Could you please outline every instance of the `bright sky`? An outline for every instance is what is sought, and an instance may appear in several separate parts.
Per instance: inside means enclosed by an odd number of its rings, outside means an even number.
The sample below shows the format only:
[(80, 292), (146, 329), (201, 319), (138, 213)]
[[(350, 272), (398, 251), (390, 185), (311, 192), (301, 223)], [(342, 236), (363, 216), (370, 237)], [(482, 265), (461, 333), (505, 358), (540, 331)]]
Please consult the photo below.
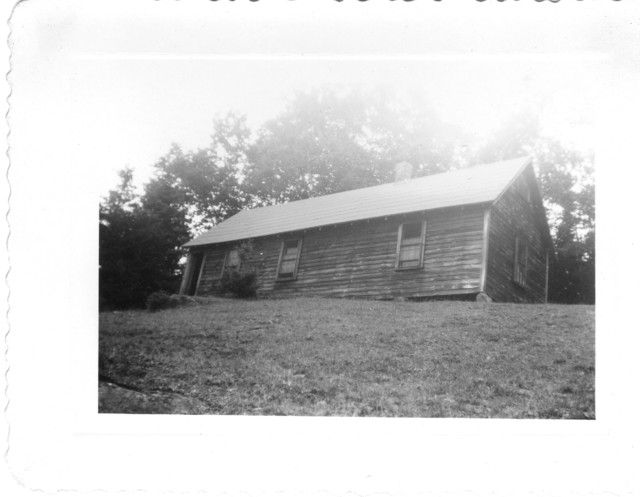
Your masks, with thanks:
[[(594, 143), (594, 107), (610, 74), (606, 68), (609, 62), (598, 41), (600, 32), (607, 27), (595, 10), (575, 9), (568, 5), (500, 7), (469, 1), (462, 10), (458, 4), (437, 5), (348, 5), (335, 2), (317, 2), (312, 13), (309, 2), (280, 3), (281, 9), (269, 8), (268, 2), (135, 2), (74, 1), (66, 8), (41, 2), (25, 2), (18, 7), (14, 21), (13, 119), (15, 153), (25, 153), (25, 160), (44, 161), (63, 169), (71, 160), (90, 169), (95, 191), (101, 196), (117, 183), (116, 170), (131, 165), (139, 182), (147, 178), (153, 164), (174, 142), (189, 150), (208, 144), (213, 116), (231, 110), (247, 115), (253, 129), (282, 110), (293, 92), (322, 86), (375, 88), (381, 86), (424, 96), (446, 120), (453, 122), (481, 138), (488, 135), (507, 115), (524, 108), (543, 109), (547, 128), (582, 145)], [(549, 16), (551, 8), (565, 14)]]

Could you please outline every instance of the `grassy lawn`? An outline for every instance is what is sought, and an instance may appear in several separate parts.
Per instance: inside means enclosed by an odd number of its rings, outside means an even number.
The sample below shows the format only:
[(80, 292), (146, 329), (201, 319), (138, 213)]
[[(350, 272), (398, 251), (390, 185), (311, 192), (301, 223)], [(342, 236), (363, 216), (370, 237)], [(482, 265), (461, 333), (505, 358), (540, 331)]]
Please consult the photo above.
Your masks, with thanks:
[(137, 311), (100, 313), (100, 374), (105, 381), (100, 386), (100, 412), (123, 412), (211, 414), (454, 417), (549, 418), (593, 419), (595, 415), (595, 308), (587, 306), (488, 304), (460, 302), (429, 302), (425, 303), (314, 299), (248, 301), (213, 299), (194, 305), (152, 313)]

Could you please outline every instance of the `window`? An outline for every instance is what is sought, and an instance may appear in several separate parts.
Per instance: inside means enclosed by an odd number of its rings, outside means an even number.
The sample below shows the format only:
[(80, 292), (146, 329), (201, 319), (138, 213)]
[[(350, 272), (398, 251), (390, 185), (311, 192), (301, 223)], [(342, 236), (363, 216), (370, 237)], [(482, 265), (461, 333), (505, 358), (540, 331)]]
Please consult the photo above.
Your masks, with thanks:
[(302, 240), (290, 240), (283, 242), (281, 252), (277, 275), (277, 279), (294, 279), (297, 277), (297, 273), (300, 256)]
[(421, 222), (407, 223), (402, 224), (399, 228), (397, 250), (396, 269), (422, 268), (423, 264), (424, 241), (426, 228), (426, 221)]
[(514, 266), (513, 281), (522, 286), (526, 286), (527, 282), (528, 260), (528, 247), (520, 238), (516, 237), (515, 243)]
[(236, 249), (231, 249), (227, 251), (224, 267), (225, 270), (238, 270), (240, 266), (241, 262), (239, 251)]

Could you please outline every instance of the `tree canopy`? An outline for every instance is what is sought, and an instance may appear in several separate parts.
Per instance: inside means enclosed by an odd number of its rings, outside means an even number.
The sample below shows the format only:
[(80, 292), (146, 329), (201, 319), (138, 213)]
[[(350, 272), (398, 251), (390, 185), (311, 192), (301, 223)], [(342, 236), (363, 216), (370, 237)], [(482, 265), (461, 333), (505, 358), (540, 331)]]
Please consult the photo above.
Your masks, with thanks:
[(183, 207), (176, 202), (175, 191), (163, 184), (152, 183), (148, 185), (142, 198), (136, 195), (132, 186), (132, 170), (126, 169), (121, 172), (121, 183), (100, 206), (99, 245), (99, 262), (100, 308), (138, 307), (144, 305), (146, 299), (153, 291), (174, 289), (180, 280), (179, 261), (181, 256), (180, 246), (190, 238)]
[(394, 164), (404, 161), (413, 164), (416, 176), (447, 170), (455, 165), (456, 138), (459, 134), (443, 122), (425, 104), (408, 104), (382, 93), (368, 95), (355, 91), (343, 93), (320, 91), (297, 94), (286, 109), (280, 115), (264, 124), (256, 140), (249, 148), (249, 161), (243, 186), (252, 196), (256, 204), (268, 204), (284, 202), (379, 184), (392, 180)]
[(173, 145), (171, 149), (155, 166), (155, 177), (151, 180), (150, 185), (163, 185), (174, 192), (176, 205), (180, 204), (186, 208), (185, 216), (188, 220), (190, 230), (195, 233), (205, 230), (236, 213), (246, 205), (246, 195), (242, 190), (240, 184), (240, 176), (246, 166), (250, 135), (250, 131), (246, 124), (246, 118), (230, 113), (214, 120), (211, 141), (208, 147), (192, 152), (184, 153), (178, 145)]

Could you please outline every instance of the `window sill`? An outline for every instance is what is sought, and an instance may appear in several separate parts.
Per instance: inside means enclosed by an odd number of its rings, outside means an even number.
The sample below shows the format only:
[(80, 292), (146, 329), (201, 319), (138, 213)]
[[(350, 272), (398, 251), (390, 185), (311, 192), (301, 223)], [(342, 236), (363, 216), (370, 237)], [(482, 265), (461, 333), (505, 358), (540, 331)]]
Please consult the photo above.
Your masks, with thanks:
[(297, 276), (295, 277), (278, 277), (276, 278), (276, 282), (286, 282), (293, 281), (297, 280)]
[(401, 272), (406, 271), (412, 271), (419, 270), (424, 268), (424, 266), (415, 266), (411, 267), (397, 267), (393, 270)]

